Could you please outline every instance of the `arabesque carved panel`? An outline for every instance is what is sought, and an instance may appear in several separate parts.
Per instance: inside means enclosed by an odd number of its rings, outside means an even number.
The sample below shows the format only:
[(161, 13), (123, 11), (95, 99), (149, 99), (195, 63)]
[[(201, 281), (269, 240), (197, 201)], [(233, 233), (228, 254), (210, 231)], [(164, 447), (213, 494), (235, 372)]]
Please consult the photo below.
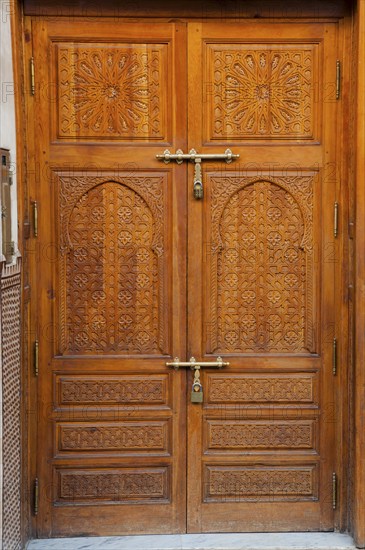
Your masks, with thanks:
[(139, 406), (154, 405), (167, 405), (168, 401), (168, 380), (167, 375), (152, 375), (148, 376), (142, 375), (122, 375), (116, 376), (108, 375), (98, 376), (94, 375), (84, 376), (71, 376), (63, 375), (58, 378), (58, 403), (61, 405), (77, 405), (96, 404), (97, 406), (117, 404), (123, 404), (123, 406), (133, 406), (135, 403)]
[(210, 83), (211, 88), (206, 95), (207, 99), (206, 103), (207, 139), (216, 140), (228, 139), (232, 140), (267, 139), (304, 140), (313, 139), (315, 126), (315, 84), (316, 70), (314, 65), (315, 45), (260, 45), (254, 46), (245, 44), (232, 46), (214, 44), (207, 46), (206, 82)]
[(214, 374), (208, 375), (208, 402), (213, 403), (291, 403), (316, 404), (318, 398), (317, 379), (315, 374), (299, 374), (295, 373), (285, 374), (272, 374), (266, 373), (258, 374)]
[(58, 45), (57, 49), (58, 59), (58, 138), (64, 139), (129, 140), (161, 140), (166, 137), (167, 99), (166, 82), (167, 46), (160, 44), (76, 44)]
[(248, 177), (229, 173), (221, 176), (214, 175), (210, 176), (211, 196), (211, 234), (206, 237), (210, 244), (210, 271), (208, 297), (210, 303), (207, 336), (209, 353), (311, 353), (315, 351), (314, 314), (313, 208), (313, 187), (314, 175), (278, 177)]
[(63, 503), (83, 502), (85, 504), (97, 504), (101, 501), (118, 502), (144, 502), (167, 501), (169, 494), (168, 467), (154, 468), (147, 468), (127, 468), (78, 470), (58, 469), (57, 474), (58, 481), (57, 485), (58, 489), (57, 499)]
[(165, 454), (168, 452), (168, 421), (158, 421), (141, 421), (116, 423), (98, 423), (77, 425), (73, 424), (59, 424), (57, 432), (58, 441), (57, 446), (60, 452), (71, 452), (90, 451), (103, 452), (108, 451), (137, 452)]
[(164, 187), (166, 183), (166, 175), (136, 174), (134, 178), (130, 176), (113, 178), (88, 176), (83, 177), (59, 175), (60, 261), (60, 309), (61, 351), (65, 354), (157, 354), (166, 352), (167, 334), (165, 299), (166, 293), (165, 266), (165, 248)]
[(229, 501), (233, 500), (237, 502), (252, 499), (268, 500), (273, 499), (282, 501), (289, 500), (317, 500), (318, 484), (315, 465), (297, 467), (293, 466), (284, 467), (274, 466), (261, 467), (243, 466), (205, 466), (205, 501)]
[(314, 424), (312, 420), (302, 421), (242, 421), (238, 420), (230, 421), (222, 421), (208, 420), (206, 425), (207, 433), (207, 447), (211, 450), (222, 450), (228, 452), (234, 450), (250, 450), (254, 449), (263, 450), (283, 449), (287, 450), (308, 449), (313, 449), (314, 445)]

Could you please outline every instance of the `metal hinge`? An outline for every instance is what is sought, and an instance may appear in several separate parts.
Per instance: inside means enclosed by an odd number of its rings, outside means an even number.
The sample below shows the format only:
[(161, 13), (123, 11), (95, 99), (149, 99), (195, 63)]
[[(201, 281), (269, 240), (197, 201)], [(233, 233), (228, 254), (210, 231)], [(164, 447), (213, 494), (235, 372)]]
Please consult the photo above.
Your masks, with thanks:
[(33, 201), (33, 233), (34, 237), (38, 237), (38, 205), (37, 201)]
[(332, 508), (335, 509), (336, 509), (337, 503), (337, 476), (335, 472), (333, 472), (332, 477)]
[(336, 63), (336, 98), (337, 100), (340, 98), (340, 94), (341, 76), (341, 64), (339, 60), (337, 60)]
[(35, 95), (35, 70), (34, 59), (32, 56), (30, 59), (30, 89), (31, 95)]
[(338, 235), (338, 216), (339, 206), (338, 202), (335, 202), (334, 205), (334, 227), (333, 231), (335, 239)]
[(39, 370), (39, 341), (37, 340), (35, 340), (33, 346), (33, 357), (34, 375), (37, 376), (38, 376)]
[(332, 359), (332, 369), (333, 375), (336, 375), (337, 371), (337, 340), (335, 337), (333, 340)]
[(33, 504), (34, 508), (34, 515), (36, 516), (38, 513), (39, 495), (39, 483), (38, 478), (35, 478), (34, 481), (34, 494), (33, 492), (34, 502)]

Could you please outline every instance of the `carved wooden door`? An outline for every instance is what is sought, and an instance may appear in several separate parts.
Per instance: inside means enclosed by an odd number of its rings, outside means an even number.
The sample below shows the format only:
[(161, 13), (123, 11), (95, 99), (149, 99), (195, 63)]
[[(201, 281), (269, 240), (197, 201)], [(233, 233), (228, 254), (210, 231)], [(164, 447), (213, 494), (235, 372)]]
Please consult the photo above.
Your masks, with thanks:
[(225, 166), (218, 162), (203, 165), (204, 200), (196, 202), (189, 192), (189, 266), (188, 279), (189, 317), (188, 354), (205, 361), (220, 354), (231, 365), (223, 370), (203, 370), (204, 405), (189, 404), (188, 471), (189, 488), (188, 527), (191, 531), (222, 531), (333, 530), (332, 489), (332, 468), (334, 456), (333, 422), (327, 412), (333, 400), (332, 352), (334, 313), (333, 212), (335, 197), (333, 170), (335, 159), (336, 109), (335, 86), (336, 64), (335, 52), (336, 26), (331, 24), (249, 24), (191, 23), (189, 31), (189, 146), (203, 153), (223, 152), (227, 146), (240, 155), (240, 160)]
[[(38, 469), (40, 501), (37, 520), (39, 536), (222, 531), (328, 530), (333, 528), (332, 499), (333, 425), (324, 414), (332, 401), (332, 340), (328, 336), (334, 319), (333, 224), (334, 187), (330, 168), (335, 164), (335, 24), (263, 23), (144, 23), (90, 21), (64, 24), (50, 21), (33, 21), (33, 42), (37, 86), (34, 98), (36, 171), (32, 197), (38, 204), (37, 266), (33, 281), (38, 290), (39, 383)], [(160, 163), (155, 157), (166, 149), (194, 149), (204, 153), (223, 153), (228, 146), (241, 157), (232, 164), (203, 163), (204, 200), (193, 199), (193, 164)], [(190, 403), (192, 373), (169, 368), (164, 364), (176, 356), (186, 361), (190, 356), (211, 361), (220, 355), (231, 364), (226, 370), (202, 369), (203, 404)]]
[[(39, 491), (38, 534), (42, 536), (163, 532), (180, 532), (185, 529), (185, 456), (185, 410), (184, 373), (172, 373), (164, 363), (173, 352), (185, 356), (185, 232), (183, 225), (172, 224), (172, 219), (185, 212), (185, 174), (172, 166), (159, 165), (154, 156), (167, 146), (185, 147), (186, 117), (183, 72), (176, 78), (175, 67), (184, 64), (181, 26), (173, 24), (128, 24), (84, 22), (34, 22), (33, 35), (38, 87), (35, 94), (37, 159), (42, 165), (34, 196), (39, 204), (38, 248), (39, 252), (39, 403), (38, 461)], [(56, 252), (51, 262), (47, 252)]]

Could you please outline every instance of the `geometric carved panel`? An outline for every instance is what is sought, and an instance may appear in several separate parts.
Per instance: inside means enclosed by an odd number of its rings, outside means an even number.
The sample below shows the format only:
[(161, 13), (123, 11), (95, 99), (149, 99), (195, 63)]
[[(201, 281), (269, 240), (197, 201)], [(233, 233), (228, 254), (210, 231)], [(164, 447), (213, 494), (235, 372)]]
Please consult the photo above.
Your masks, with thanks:
[(306, 353), (314, 351), (313, 284), (313, 176), (295, 176), (270, 178), (246, 177), (229, 173), (222, 176), (211, 176), (211, 249), (210, 254), (211, 312), (208, 334), (211, 340), (211, 351), (217, 353)]
[(317, 467), (314, 465), (297, 467), (293, 466), (286, 467), (270, 466), (261, 467), (243, 466), (205, 466), (205, 501), (242, 501), (260, 498), (260, 502), (271, 499), (283, 501), (290, 500), (316, 500), (318, 492)]
[(124, 453), (133, 452), (156, 455), (167, 454), (168, 450), (168, 424), (166, 420), (162, 421), (151, 421), (145, 420), (138, 422), (108, 423), (78, 424), (64, 424), (58, 425), (57, 436), (58, 441), (57, 446), (60, 452), (69, 452), (92, 451), (96, 452), (115, 451), (121, 451)]
[(168, 401), (168, 384), (167, 375), (121, 375), (117, 376), (107, 375), (99, 376), (95, 375), (81, 376), (69, 376), (63, 375), (58, 378), (58, 405), (79, 405), (96, 404), (98, 407), (103, 405), (122, 404), (125, 406), (136, 404), (139, 406), (154, 405), (166, 405)]
[(68, 469), (57, 469), (57, 493), (56, 497), (59, 502), (66, 503), (82, 502), (89, 505), (98, 504), (102, 501), (134, 503), (138, 502), (151, 503), (158, 501), (166, 501), (169, 496), (169, 473), (167, 467), (145, 468), (113, 468), (72, 470)]
[(136, 173), (135, 177), (118, 177), (111, 180), (104, 177), (59, 177), (60, 217), (60, 309), (61, 351), (65, 354), (151, 354), (164, 353), (167, 336), (164, 302), (165, 298), (164, 253), (164, 217), (163, 190), (165, 176), (141, 174)]
[(275, 449), (295, 450), (298, 449), (313, 449), (314, 445), (314, 422), (310, 420), (306, 421), (227, 421), (223, 421), (207, 420), (207, 445), (209, 449), (216, 450), (220, 449), (226, 451), (250, 449), (270, 450)]
[(22, 343), (21, 302), (22, 295), (21, 262), (19, 257), (15, 265), (0, 265), (0, 321), (1, 329), (0, 350), (2, 370), (1, 374), (2, 390), (2, 516), (1, 520), (2, 532), (0, 539), (0, 546), (5, 550), (17, 550), (22, 548), (22, 496), (23, 492), (22, 481), (22, 420), (21, 407), (22, 385), (22, 360), (21, 347)]
[(205, 81), (211, 83), (206, 105), (207, 137), (211, 140), (228, 140), (266, 139), (307, 140), (313, 138), (315, 119), (314, 107), (315, 79), (314, 69), (315, 45), (302, 46), (298, 45), (285, 46), (269, 49), (268, 45), (255, 47), (238, 44), (233, 47), (215, 44), (207, 46), (207, 73)]
[(317, 381), (314, 374), (272, 374), (266, 373), (258, 374), (237, 374), (226, 375), (212, 374), (208, 375), (208, 391), (207, 402), (212, 403), (292, 403), (315, 404), (318, 398), (317, 391)]
[(167, 46), (155, 44), (109, 44), (100, 45), (76, 44), (59, 45), (57, 50), (58, 58), (58, 138), (131, 141), (140, 140), (163, 140), (166, 135), (166, 105), (164, 99), (168, 94), (164, 92), (166, 85)]

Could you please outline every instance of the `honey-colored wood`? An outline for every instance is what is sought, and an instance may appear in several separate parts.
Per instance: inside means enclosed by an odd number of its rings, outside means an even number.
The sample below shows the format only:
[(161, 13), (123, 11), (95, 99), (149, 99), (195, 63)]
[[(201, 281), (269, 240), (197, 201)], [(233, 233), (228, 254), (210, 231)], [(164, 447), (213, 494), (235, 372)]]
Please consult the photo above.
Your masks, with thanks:
[[(35, 118), (36, 154), (33, 160), (31, 198), (40, 204), (40, 238), (32, 243), (37, 255), (33, 264), (33, 314), (45, 345), (41, 350), (38, 423), (32, 415), (34, 433), (39, 425), (37, 473), (43, 486), (37, 524), (38, 536), (164, 532), (184, 532), (187, 509), (189, 531), (331, 530), (335, 526), (332, 505), (332, 471), (344, 463), (334, 435), (346, 425), (339, 416), (331, 362), (332, 341), (341, 305), (335, 305), (335, 261), (339, 256), (332, 235), (333, 201), (344, 195), (333, 167), (341, 164), (341, 142), (337, 133), (341, 103), (333, 101), (335, 66), (341, 34), (334, 19), (348, 10), (337, 1), (315, 13), (334, 22), (272, 23), (284, 13), (259, 11), (270, 20), (235, 23), (233, 11), (222, 18), (214, 7), (203, 18), (198, 8), (157, 6), (146, 14), (117, 13), (134, 20), (84, 20), (75, 7), (71, 20), (33, 20), (32, 37), (37, 70), (37, 95), (28, 102), (30, 119)], [(242, 156), (235, 164), (203, 163), (204, 201), (192, 199), (193, 165), (165, 165), (154, 159), (164, 148), (223, 153), (227, 146)], [(190, 398), (192, 374), (164, 368), (165, 361), (175, 356), (213, 359), (218, 353), (230, 358), (229, 370), (203, 372), (204, 406), (187, 403), (189, 434), (185, 440), (185, 404)], [(265, 111), (275, 73), (285, 68), (284, 58), (289, 61), (288, 78), (297, 78), (306, 97), (289, 110), (290, 124), (286, 123), (282, 109), (286, 87), (278, 85), (269, 111)], [(134, 96), (133, 79), (118, 88), (121, 76), (118, 68), (132, 62), (137, 79), (147, 75), (148, 84), (139, 87), (141, 101), (128, 104)], [(285, 261), (275, 254), (275, 233), (291, 238), (302, 259)], [(265, 217), (265, 235), (250, 217), (253, 210), (282, 208), (285, 222), (275, 231), (276, 215)], [(261, 104), (251, 125), (250, 112), (242, 113), (231, 98), (236, 92)], [(131, 316), (120, 300), (129, 299), (115, 277), (119, 272), (128, 279), (135, 307)], [(272, 292), (263, 312), (256, 311), (249, 301), (251, 292)], [(55, 15), (57, 4), (37, 6), (26, 1), (26, 13)], [(266, 316), (278, 313), (275, 301), (279, 292), (279, 326), (264, 337)], [(141, 250), (135, 263), (127, 248), (131, 242), (134, 247), (153, 250), (138, 272)], [(261, 260), (250, 240), (252, 228), (271, 253)], [(313, 5), (300, 10), (291, 1), (286, 17), (313, 17)], [(238, 66), (243, 55), (251, 55), (253, 65), (243, 77)], [(180, 23), (156, 22), (167, 13), (190, 20)], [(238, 19), (253, 16), (258, 3), (248, 3)], [(340, 228), (347, 220), (346, 206), (340, 209)], [(189, 282), (186, 324), (185, 279)], [(130, 203), (137, 222), (130, 228)], [(111, 15), (112, 6), (103, 5), (102, 15)], [(222, 65), (221, 61), (231, 49), (236, 53)], [(227, 73), (239, 81), (227, 86)], [(143, 285), (151, 289), (152, 299), (144, 295)], [(346, 357), (345, 344), (339, 344), (340, 356)], [(121, 265), (115, 262), (121, 242)], [(188, 247), (184, 240), (189, 217)], [(188, 505), (185, 500), (185, 481), (188, 485)], [(245, 323), (235, 319), (244, 311)], [(236, 325), (244, 338), (236, 338)], [(339, 385), (347, 384), (345, 372)]]
[(205, 199), (197, 202), (189, 192), (188, 351), (202, 361), (218, 354), (231, 363), (223, 372), (203, 371), (204, 405), (189, 404), (188, 471), (188, 530), (193, 532), (323, 530), (333, 530), (333, 511), (330, 497), (334, 464), (334, 422), (329, 421), (333, 404), (332, 345), (335, 322), (335, 246), (333, 234), (333, 207), (335, 199), (336, 123), (337, 104), (334, 100), (337, 28), (334, 24), (288, 25), (267, 23), (226, 25), (218, 23), (189, 23), (189, 146), (206, 153), (223, 152), (227, 145), (241, 158), (228, 166), (218, 162), (203, 165)]
[(365, 3), (361, 0), (357, 2), (356, 13), (356, 21), (357, 65), (356, 128), (356, 243), (356, 268), (355, 345), (354, 399), (355, 427), (354, 433), (355, 451), (354, 477), (353, 522), (355, 540), (358, 547), (365, 548), (365, 519), (364, 515), (365, 503), (365, 473), (364, 450), (364, 411), (365, 407), (364, 392), (365, 376), (364, 372), (365, 350), (364, 328), (365, 322), (365, 263), (364, 253), (365, 241), (365, 198), (364, 179), (365, 159), (364, 155), (365, 127), (364, 93), (365, 85), (365, 37), (364, 33), (365, 19)]
[(40, 497), (37, 527), (39, 536), (182, 532), (185, 528), (185, 447), (185, 372), (173, 374), (164, 364), (174, 353), (185, 356), (185, 226), (171, 223), (185, 212), (185, 173), (158, 163), (154, 156), (168, 145), (175, 148), (185, 147), (185, 26), (180, 24), (130, 25), (90, 22), (64, 25), (56, 22), (33, 22), (33, 52), (37, 69), (36, 112), (37, 157), (41, 174), (33, 193), (39, 207), (38, 257), (39, 375), (38, 477), (40, 481)]

